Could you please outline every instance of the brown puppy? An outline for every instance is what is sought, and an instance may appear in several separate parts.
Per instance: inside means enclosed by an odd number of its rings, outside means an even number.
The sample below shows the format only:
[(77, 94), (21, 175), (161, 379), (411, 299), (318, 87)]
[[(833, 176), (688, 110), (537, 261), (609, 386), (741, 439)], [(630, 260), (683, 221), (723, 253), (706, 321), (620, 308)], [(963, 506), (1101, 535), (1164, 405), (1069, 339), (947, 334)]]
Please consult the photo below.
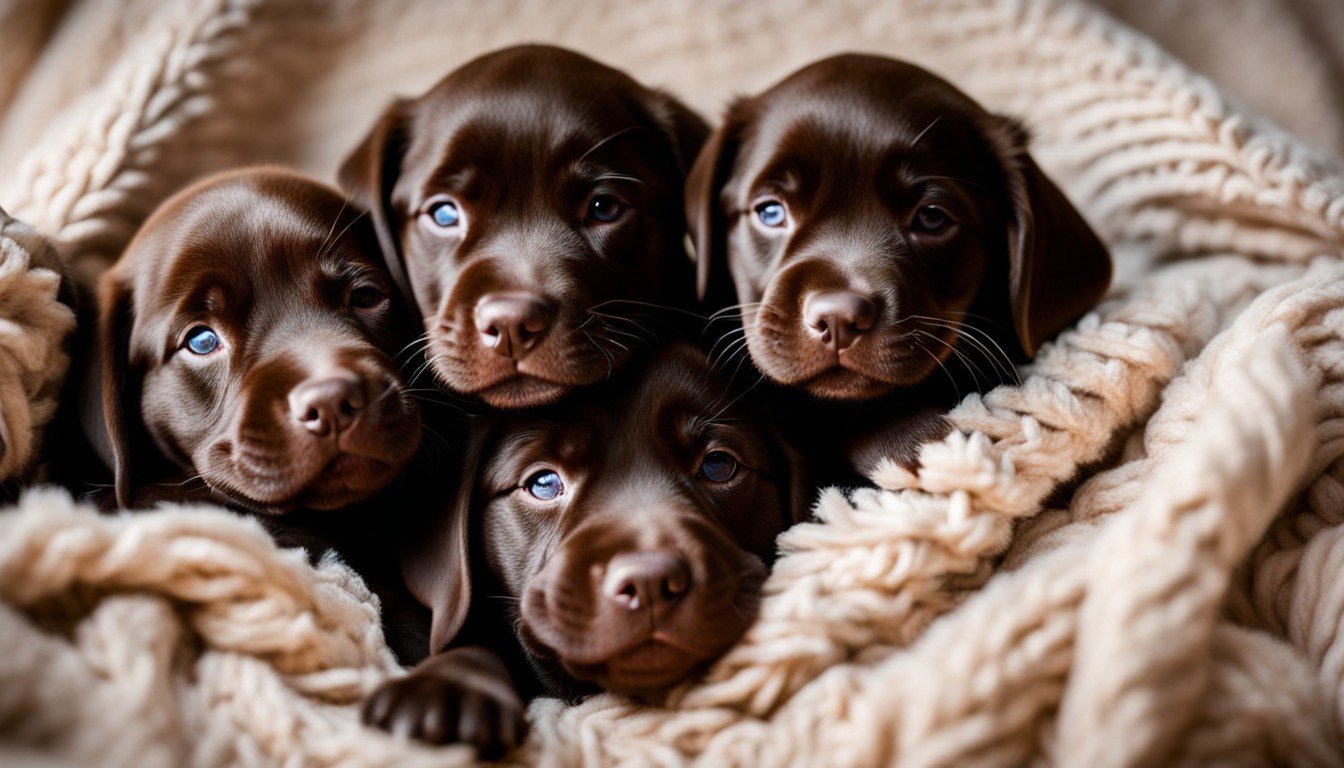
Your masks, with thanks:
[[(507, 680), (504, 660), (513, 655), (526, 688), (530, 677), (550, 694), (573, 695), (596, 687), (637, 696), (653, 694), (686, 679), (725, 651), (743, 633), (753, 617), (778, 533), (808, 509), (814, 491), (797, 456), (786, 456), (758, 399), (711, 368), (704, 353), (681, 343), (661, 349), (651, 360), (635, 364), (610, 382), (543, 410), (502, 415), (475, 432), (475, 482), (464, 484), (457, 506), (408, 558), (405, 571), (410, 588), (433, 612), (432, 657), (406, 677), (386, 684), (366, 702), (365, 722), (434, 742), (466, 741), (493, 753), (515, 744), (522, 734), (521, 701)], [(464, 622), (474, 593), (472, 632), (485, 633), (494, 654), (477, 645), (445, 650)]]
[(568, 391), (603, 379), (629, 355), (631, 322), (641, 303), (688, 305), (693, 303), (693, 267), (684, 247), (683, 178), (709, 130), (702, 120), (670, 96), (644, 87), (622, 73), (573, 52), (547, 46), (522, 46), (494, 52), (463, 65), (418, 99), (395, 102), (340, 170), (341, 184), (373, 211), (388, 268), (423, 316), (432, 368), (442, 386), (504, 409), (549, 403)]
[[(1107, 289), (1111, 270), (1109, 254), (1090, 228), (1027, 154), (1025, 133), (1015, 121), (991, 114), (941, 78), (908, 63), (870, 56), (844, 55), (810, 64), (760, 95), (735, 103), (696, 161), (687, 185), (688, 218), (697, 250), (699, 292), (721, 307), (740, 303), (746, 345), (755, 364), (774, 381), (827, 401), (900, 400), (899, 411), (927, 401), (931, 393), (912, 391), (936, 377), (946, 392), (986, 389), (1012, 376), (1012, 363), (1032, 357), (1040, 346), (1092, 306)], [(910, 449), (919, 441), (879, 440), (885, 445), (857, 462), (867, 471), (883, 451)], [(919, 429), (931, 435), (939, 430), (925, 422)], [(946, 388), (940, 369), (953, 379)]]
[(95, 359), (86, 378), (81, 419), (90, 440), (115, 475), (116, 502), (123, 507), (189, 492), (175, 481), (200, 477), (210, 494), (238, 507), (265, 512), (338, 509), (367, 497), (396, 478), (419, 444), (419, 405), (406, 392), (391, 356), (409, 339), (409, 321), (379, 260), (373, 229), (336, 191), (290, 172), (266, 169), (223, 174), (199, 183), (168, 200), (147, 221), (100, 285)]

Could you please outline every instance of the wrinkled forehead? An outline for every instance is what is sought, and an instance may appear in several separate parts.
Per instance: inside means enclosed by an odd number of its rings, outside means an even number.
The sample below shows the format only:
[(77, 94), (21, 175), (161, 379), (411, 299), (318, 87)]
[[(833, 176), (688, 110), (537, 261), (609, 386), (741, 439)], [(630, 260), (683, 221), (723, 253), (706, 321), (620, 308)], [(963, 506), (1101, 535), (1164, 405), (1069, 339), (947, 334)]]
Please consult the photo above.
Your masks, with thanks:
[(689, 345), (677, 344), (664, 350), (649, 362), (628, 394), (619, 412), (646, 419), (660, 417), (664, 419), (710, 419), (730, 406), (735, 389), (728, 373), (714, 369), (705, 353)]
[(677, 344), (661, 350), (638, 374), (619, 396), (610, 398), (609, 409), (616, 424), (611, 440), (623, 452), (630, 455), (692, 445), (707, 435), (728, 430), (752, 441), (763, 437), (753, 397), (754, 373), (740, 371), (731, 359), (714, 366), (705, 352), (688, 344)]
[(404, 174), (396, 189), (399, 197), (411, 198), (437, 175), (466, 169), (495, 170), (514, 165), (548, 166), (585, 161), (596, 163), (611, 159), (611, 154), (629, 148), (629, 140), (654, 129), (643, 113), (637, 93), (617, 82), (579, 77), (572, 80), (547, 79), (489, 87), (477, 86), (449, 92), (432, 92), (418, 102), (412, 116), (411, 139), (403, 164)]
[(985, 162), (987, 149), (982, 130), (985, 114), (979, 106), (941, 80), (903, 75), (840, 80), (819, 76), (786, 81), (747, 105), (748, 116), (739, 168), (751, 176), (775, 166), (812, 165), (823, 171), (828, 168), (869, 168), (895, 160), (928, 167), (955, 168), (972, 171)]
[(254, 287), (283, 290), (316, 271), (337, 273), (350, 267), (349, 262), (368, 260), (355, 212), (349, 210), (341, 197), (325, 189), (285, 189), (288, 179), (277, 184), (259, 180), (240, 179), (202, 190), (159, 211), (133, 245), (138, 315), (147, 315), (180, 302), (186, 293), (208, 291), (252, 295)]

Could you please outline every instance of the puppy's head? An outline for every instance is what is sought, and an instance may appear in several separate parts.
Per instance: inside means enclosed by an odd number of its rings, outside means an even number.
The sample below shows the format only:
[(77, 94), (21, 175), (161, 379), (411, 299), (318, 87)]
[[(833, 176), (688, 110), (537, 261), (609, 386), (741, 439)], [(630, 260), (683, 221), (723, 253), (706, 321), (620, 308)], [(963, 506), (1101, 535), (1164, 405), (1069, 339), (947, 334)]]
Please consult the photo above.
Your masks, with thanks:
[(288, 172), (256, 169), (214, 177), (176, 195), (156, 210), (100, 285), (98, 379), (84, 410), (85, 428), (116, 474), (117, 503), (127, 507), (154, 464), (168, 461), (198, 476), (213, 490), (243, 506), (261, 511), (335, 508), (357, 501), (383, 487), (399, 472), (419, 443), (419, 407), (404, 389), (391, 356), (406, 342), (410, 323), (378, 258), (371, 225), (333, 190)]
[(699, 292), (718, 305), (741, 301), (750, 355), (770, 378), (827, 399), (868, 399), (923, 381), (954, 354), (1003, 358), (1031, 357), (1040, 345), (1092, 306), (1110, 283), (1109, 253), (1079, 215), (1027, 154), (1025, 133), (1015, 122), (989, 113), (945, 81), (911, 64), (876, 57), (845, 55), (811, 64), (757, 97), (736, 103), (698, 158), (687, 185), (688, 218), (697, 248)]
[(601, 379), (627, 358), (631, 316), (643, 303), (684, 304), (693, 301), (693, 269), (684, 247), (683, 178), (708, 131), (703, 121), (671, 97), (644, 87), (622, 73), (577, 54), (553, 47), (523, 46), (492, 53), (462, 66), (418, 99), (394, 104), (340, 171), (343, 186), (372, 209), (390, 270), (420, 310), (429, 340), (428, 353), (439, 381), (453, 391), (476, 395), (495, 407), (518, 408), (550, 402), (569, 390)]
[(419, 598), (434, 609), (433, 649), (442, 648), (461, 625), (470, 591), (467, 538), (478, 541), (493, 589), (517, 600), (517, 625), (523, 648), (543, 667), (613, 691), (637, 695), (655, 693), (686, 678), (736, 642), (752, 619), (777, 534), (810, 505), (812, 491), (800, 462), (783, 454), (758, 403), (712, 371), (702, 351), (675, 345), (646, 365), (637, 365), (607, 384), (541, 411), (505, 415), (478, 433), (476, 482), (465, 484), (459, 507), (408, 561), (407, 580)]

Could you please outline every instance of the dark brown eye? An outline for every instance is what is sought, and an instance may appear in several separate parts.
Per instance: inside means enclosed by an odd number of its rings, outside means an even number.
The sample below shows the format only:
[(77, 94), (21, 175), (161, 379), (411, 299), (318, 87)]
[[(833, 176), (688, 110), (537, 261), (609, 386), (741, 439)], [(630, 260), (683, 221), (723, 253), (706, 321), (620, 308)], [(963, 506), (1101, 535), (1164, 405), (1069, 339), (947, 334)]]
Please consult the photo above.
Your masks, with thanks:
[(937, 206), (927, 205), (918, 209), (914, 218), (913, 229), (924, 233), (937, 234), (946, 230), (952, 225), (953, 221), (944, 210)]
[(372, 286), (361, 286), (353, 289), (350, 294), (349, 301), (351, 306), (357, 309), (368, 309), (378, 305), (385, 299), (385, 294), (377, 288)]
[(586, 217), (589, 222), (608, 223), (616, 221), (625, 210), (625, 206), (620, 199), (612, 195), (594, 195), (590, 201), (586, 213)]

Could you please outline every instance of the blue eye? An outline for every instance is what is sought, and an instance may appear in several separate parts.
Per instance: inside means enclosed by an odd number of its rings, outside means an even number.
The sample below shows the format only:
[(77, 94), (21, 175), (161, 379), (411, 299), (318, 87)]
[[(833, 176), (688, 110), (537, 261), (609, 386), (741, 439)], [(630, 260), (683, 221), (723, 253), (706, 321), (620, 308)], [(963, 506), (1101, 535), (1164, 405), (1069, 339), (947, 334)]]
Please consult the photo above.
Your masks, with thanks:
[(443, 200), (433, 203), (428, 210), (428, 214), (435, 225), (445, 229), (457, 226), (461, 219), (461, 215), (458, 207), (455, 202)]
[(784, 226), (787, 221), (787, 211), (784, 205), (776, 200), (767, 200), (757, 205), (754, 210), (761, 223), (768, 227), (775, 228)]
[(200, 326), (190, 330), (186, 338), (186, 347), (194, 354), (202, 356), (207, 355), (219, 348), (221, 344), (221, 340), (215, 331), (207, 327)]
[(739, 468), (739, 462), (729, 453), (722, 451), (711, 451), (704, 456), (700, 468), (700, 475), (705, 479), (714, 483), (722, 483), (727, 482), (735, 476)]
[(552, 470), (542, 470), (535, 473), (524, 482), (524, 486), (530, 495), (539, 500), (546, 501), (553, 500), (563, 493), (564, 485), (558, 473)]
[(596, 195), (589, 202), (586, 216), (588, 220), (603, 223), (609, 223), (618, 219), (626, 207), (617, 197), (610, 195)]

